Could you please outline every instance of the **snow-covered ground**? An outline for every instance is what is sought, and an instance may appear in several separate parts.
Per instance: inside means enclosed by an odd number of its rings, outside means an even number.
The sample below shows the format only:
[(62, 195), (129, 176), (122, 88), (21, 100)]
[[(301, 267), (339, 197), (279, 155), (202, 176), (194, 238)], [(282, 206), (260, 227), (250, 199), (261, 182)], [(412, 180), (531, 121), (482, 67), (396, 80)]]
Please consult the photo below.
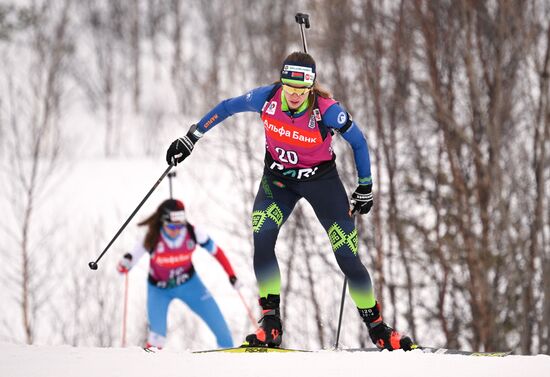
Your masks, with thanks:
[(234, 354), (220, 353), (196, 354), (190, 352), (166, 350), (155, 353), (146, 353), (140, 347), (122, 348), (77, 348), (65, 346), (31, 346), (0, 343), (0, 377), (113, 377), (117, 376), (132, 377), (149, 377), (154, 376), (171, 377), (214, 376), (233, 377), (256, 376), (261, 377), (302, 376), (344, 376), (355, 377), (380, 376), (465, 377), (480, 376), (487, 377), (548, 376), (550, 372), (550, 355), (529, 356), (508, 356), (503, 358), (424, 354), (420, 351), (405, 352), (353, 353), (326, 351), (307, 353)]

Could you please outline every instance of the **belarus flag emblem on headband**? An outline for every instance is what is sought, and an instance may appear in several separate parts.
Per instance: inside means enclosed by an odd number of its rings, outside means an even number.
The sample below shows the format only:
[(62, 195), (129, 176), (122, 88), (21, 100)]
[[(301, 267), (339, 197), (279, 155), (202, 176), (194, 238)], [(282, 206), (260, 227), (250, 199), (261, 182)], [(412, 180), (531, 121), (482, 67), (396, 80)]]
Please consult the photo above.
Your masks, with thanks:
[(281, 78), (284, 82), (285, 79), (288, 80), (298, 81), (309, 86), (314, 83), (315, 75), (311, 67), (308, 67), (296, 65), (284, 65), (281, 74)]

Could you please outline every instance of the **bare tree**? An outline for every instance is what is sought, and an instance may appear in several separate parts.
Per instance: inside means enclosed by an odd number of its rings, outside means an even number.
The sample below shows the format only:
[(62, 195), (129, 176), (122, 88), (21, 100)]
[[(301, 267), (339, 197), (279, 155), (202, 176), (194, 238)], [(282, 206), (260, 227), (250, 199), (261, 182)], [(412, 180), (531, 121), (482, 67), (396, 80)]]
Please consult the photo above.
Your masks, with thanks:
[(140, 105), (142, 80), (141, 65), (142, 54), (141, 50), (142, 38), (142, 29), (143, 29), (141, 20), (144, 12), (140, 8), (141, 1), (135, 1), (130, 10), (131, 19), (130, 30), (130, 52), (132, 71), (133, 100), (134, 110), (137, 114), (142, 109)]
[(72, 45), (69, 18), (73, 3), (69, 0), (58, 6), (47, 4), (33, 4), (27, 8), (21, 8), (20, 18), (26, 25), (25, 34), (32, 47), (31, 62), (25, 72), (28, 87), (20, 87), (13, 82), (8, 71), (3, 71), (11, 89), (8, 93), (8, 110), (11, 114), (7, 134), (7, 146), (9, 165), (5, 164), (11, 176), (12, 206), (16, 221), (14, 233), (17, 239), (17, 247), (20, 263), (15, 280), (19, 291), (19, 302), (25, 341), (31, 345), (34, 341), (41, 316), (40, 311), (44, 304), (43, 290), (48, 289), (46, 272), (42, 269), (37, 254), (46, 255), (53, 262), (54, 254), (48, 252), (46, 244), (41, 239), (47, 235), (41, 234), (34, 217), (39, 207), (40, 196), (58, 168), (61, 147), (59, 122), (64, 91), (64, 77)]
[[(531, 225), (529, 239), (529, 250), (530, 262), (528, 271), (532, 276), (536, 274), (536, 261), (540, 259), (542, 266), (542, 295), (535, 293), (540, 291), (535, 287), (529, 287), (525, 301), (527, 307), (532, 308), (525, 317), (524, 327), (527, 333), (522, 344), (522, 351), (526, 353), (532, 352), (533, 348), (532, 344), (534, 337), (532, 324), (538, 320), (540, 324), (538, 343), (538, 352), (550, 352), (550, 329), (548, 325), (550, 318), (550, 305), (548, 297), (550, 293), (550, 280), (548, 274), (550, 270), (550, 257), (548, 245), (548, 241), (544, 239), (544, 224), (548, 225), (548, 211), (544, 212), (549, 207), (546, 189), (548, 179), (545, 175), (548, 170), (544, 168), (548, 163), (547, 145), (550, 138), (550, 88), (549, 84), (550, 74), (550, 22), (541, 24), (539, 38), (545, 38), (545, 51), (538, 60), (535, 52), (535, 68), (538, 74), (539, 90), (539, 97), (536, 105), (535, 126), (532, 148), (533, 153), (532, 164), (535, 182), (535, 192), (532, 205), (534, 212)], [(541, 315), (537, 315), (535, 295), (539, 296), (543, 303), (540, 309)]]

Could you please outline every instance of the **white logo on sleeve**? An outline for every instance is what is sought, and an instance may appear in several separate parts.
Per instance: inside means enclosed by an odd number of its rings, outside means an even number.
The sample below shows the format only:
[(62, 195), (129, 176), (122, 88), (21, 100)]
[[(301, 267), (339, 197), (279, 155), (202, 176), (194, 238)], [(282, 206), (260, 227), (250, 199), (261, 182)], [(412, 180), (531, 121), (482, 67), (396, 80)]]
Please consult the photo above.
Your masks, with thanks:
[(342, 125), (346, 122), (347, 118), (346, 113), (344, 112), (340, 112), (338, 115), (337, 119), (338, 123)]

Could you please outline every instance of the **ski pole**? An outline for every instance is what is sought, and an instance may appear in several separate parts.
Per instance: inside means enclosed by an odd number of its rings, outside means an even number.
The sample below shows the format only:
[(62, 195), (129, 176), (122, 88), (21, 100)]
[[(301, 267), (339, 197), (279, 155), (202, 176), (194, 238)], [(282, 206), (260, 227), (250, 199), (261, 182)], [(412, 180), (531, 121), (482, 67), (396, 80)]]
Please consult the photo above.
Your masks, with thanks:
[[(336, 338), (335, 345), (335, 349), (338, 349), (341, 326), (343, 316), (343, 312), (345, 299), (347, 284), (347, 277), (345, 277), (344, 280), (343, 288), (342, 292), (340, 308), (338, 324)], [(355, 216), (354, 221), (356, 230), (357, 228), (357, 223), (355, 213), (356, 215), (356, 208), (352, 209), (350, 214), (351, 216)]]
[(304, 13), (298, 13), (294, 16), (296, 21), (300, 26), (301, 36), (303, 44), (304, 52), (308, 53), (307, 43), (305, 35), (304, 27), (305, 25), (305, 28), (310, 28), (309, 15)]
[(345, 277), (343, 287), (341, 300), (339, 316), (335, 345), (335, 349), (338, 349), (340, 332), (343, 315), (344, 304), (347, 285), (347, 277)]
[(168, 173), (169, 183), (169, 196), (171, 200), (173, 197), (172, 182), (172, 178), (176, 176), (176, 172), (175, 171)]
[(235, 288), (247, 312), (247, 314), (253, 326), (254, 327), (255, 327), (257, 323), (255, 319), (249, 306), (247, 305), (245, 300), (242, 294), (238, 288)]
[(128, 272), (126, 272), (125, 275), (125, 280), (124, 299), (123, 312), (122, 333), (122, 347), (126, 347), (126, 327), (127, 317), (128, 297), (128, 293), (129, 287), (128, 289), (129, 281)]
[(132, 213), (126, 221), (121, 227), (96, 260), (88, 263), (89, 267), (93, 270), (97, 270), (99, 261), (118, 237), (138, 211), (145, 202), (156, 188), (169, 172), (173, 167), (174, 165), (170, 164), (146, 195)]

